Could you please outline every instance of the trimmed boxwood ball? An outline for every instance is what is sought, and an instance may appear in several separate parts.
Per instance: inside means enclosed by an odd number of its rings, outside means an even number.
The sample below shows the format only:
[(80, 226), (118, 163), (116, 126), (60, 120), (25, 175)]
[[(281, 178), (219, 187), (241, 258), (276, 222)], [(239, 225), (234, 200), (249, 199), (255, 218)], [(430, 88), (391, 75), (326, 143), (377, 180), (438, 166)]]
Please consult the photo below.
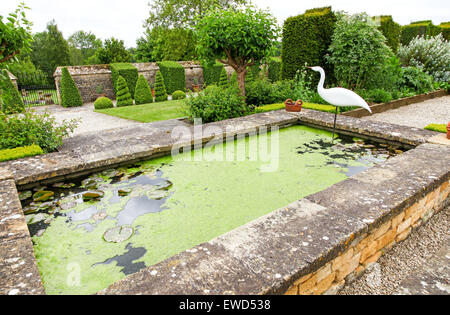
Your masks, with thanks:
[(168, 96), (167, 94), (163, 76), (162, 75), (160, 71), (159, 70), (156, 74), (155, 91), (155, 101), (158, 102), (166, 101), (168, 100)]
[(75, 107), (82, 106), (83, 102), (79, 91), (76, 85), (67, 68), (63, 67), (61, 75), (61, 105), (64, 107)]
[(186, 93), (182, 91), (178, 90), (179, 91), (175, 91), (172, 95), (172, 100), (177, 100), (186, 99)]
[(143, 75), (140, 75), (137, 82), (135, 92), (135, 101), (136, 105), (146, 104), (153, 103), (153, 97), (151, 89), (148, 83), (148, 82)]
[(112, 108), (114, 107), (113, 103), (109, 98), (105, 97), (101, 97), (97, 99), (94, 104), (94, 108), (97, 110), (102, 109)]
[(1, 95), (1, 107), (2, 111), (6, 114), (21, 113), (25, 111), (25, 106), (23, 101), (18, 91), (10, 79), (7, 71), (3, 69), (2, 74), (3, 77), (0, 77), (0, 88), (2, 92)]
[(116, 95), (117, 103), (117, 107), (128, 106), (133, 105), (133, 100), (129, 91), (127, 84), (125, 80), (122, 76), (119, 76), (117, 81), (116, 90), (117, 90)]

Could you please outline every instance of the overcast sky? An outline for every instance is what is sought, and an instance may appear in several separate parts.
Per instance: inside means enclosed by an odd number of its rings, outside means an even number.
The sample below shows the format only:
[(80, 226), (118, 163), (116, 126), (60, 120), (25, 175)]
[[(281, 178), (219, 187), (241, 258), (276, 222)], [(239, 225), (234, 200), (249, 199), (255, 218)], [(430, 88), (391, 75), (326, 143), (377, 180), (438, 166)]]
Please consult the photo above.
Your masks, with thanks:
[[(74, 0), (70, 1), (52, 0), (1, 0), (0, 15), (6, 15), (15, 9), (20, 1), (24, 1), (32, 10), (27, 13), (27, 17), (34, 23), (33, 32), (43, 31), (50, 20), (54, 19), (66, 38), (78, 30), (90, 31), (103, 39), (114, 37), (124, 40), (127, 47), (135, 47), (136, 39), (143, 34), (143, 22), (148, 15), (148, 0)], [(392, 15), (395, 21), (403, 25), (408, 24), (412, 21), (432, 19), (435, 24), (450, 20), (450, 0), (444, 0), (301, 0), (253, 0), (252, 2), (261, 8), (269, 8), (281, 26), (287, 17), (303, 13), (307, 9), (331, 5), (334, 10), (344, 10), (350, 13), (366, 12), (370, 15)]]

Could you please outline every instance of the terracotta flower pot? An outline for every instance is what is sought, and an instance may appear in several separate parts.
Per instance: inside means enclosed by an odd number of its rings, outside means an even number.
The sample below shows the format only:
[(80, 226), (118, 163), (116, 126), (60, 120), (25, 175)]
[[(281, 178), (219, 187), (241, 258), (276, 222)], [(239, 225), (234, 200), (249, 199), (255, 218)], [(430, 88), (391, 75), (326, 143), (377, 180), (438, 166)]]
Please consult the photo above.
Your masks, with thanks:
[(302, 100), (298, 100), (297, 102), (292, 101), (294, 100), (288, 99), (285, 103), (287, 113), (288, 112), (301, 112), (303, 104), (303, 102)]
[(447, 126), (447, 138), (450, 139), (450, 121)]

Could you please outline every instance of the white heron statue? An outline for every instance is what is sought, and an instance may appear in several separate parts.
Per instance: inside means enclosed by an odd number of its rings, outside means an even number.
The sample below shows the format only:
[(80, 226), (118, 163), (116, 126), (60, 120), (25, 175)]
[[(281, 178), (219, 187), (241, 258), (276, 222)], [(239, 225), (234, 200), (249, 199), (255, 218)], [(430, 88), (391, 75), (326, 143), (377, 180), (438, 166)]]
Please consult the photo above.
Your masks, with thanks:
[(326, 75), (324, 69), (318, 66), (314, 67), (307, 67), (312, 70), (320, 73), (321, 77), (318, 87), (318, 92), (321, 97), (330, 104), (336, 106), (336, 110), (334, 123), (333, 134), (333, 143), (334, 141), (336, 126), (338, 111), (338, 107), (350, 106), (354, 106), (361, 107), (367, 110), (372, 114), (370, 107), (364, 99), (354, 92), (347, 89), (342, 88), (338, 87), (338, 88), (325, 89), (324, 86)]

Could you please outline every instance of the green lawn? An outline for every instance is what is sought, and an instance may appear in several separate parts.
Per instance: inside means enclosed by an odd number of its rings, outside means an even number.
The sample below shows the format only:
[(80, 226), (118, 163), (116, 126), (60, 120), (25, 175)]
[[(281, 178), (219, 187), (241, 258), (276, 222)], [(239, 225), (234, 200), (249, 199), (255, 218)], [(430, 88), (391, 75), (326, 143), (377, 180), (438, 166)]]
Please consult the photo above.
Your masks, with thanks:
[(445, 124), (431, 124), (426, 127), (423, 129), (434, 131), (443, 133), (447, 133), (447, 129)]
[(185, 109), (185, 100), (174, 100), (172, 101), (161, 102), (142, 105), (138, 105), (112, 108), (109, 109), (95, 110), (95, 112), (101, 113), (126, 119), (128, 119), (146, 123), (157, 121), (167, 120), (172, 119), (181, 118), (186, 116)]

